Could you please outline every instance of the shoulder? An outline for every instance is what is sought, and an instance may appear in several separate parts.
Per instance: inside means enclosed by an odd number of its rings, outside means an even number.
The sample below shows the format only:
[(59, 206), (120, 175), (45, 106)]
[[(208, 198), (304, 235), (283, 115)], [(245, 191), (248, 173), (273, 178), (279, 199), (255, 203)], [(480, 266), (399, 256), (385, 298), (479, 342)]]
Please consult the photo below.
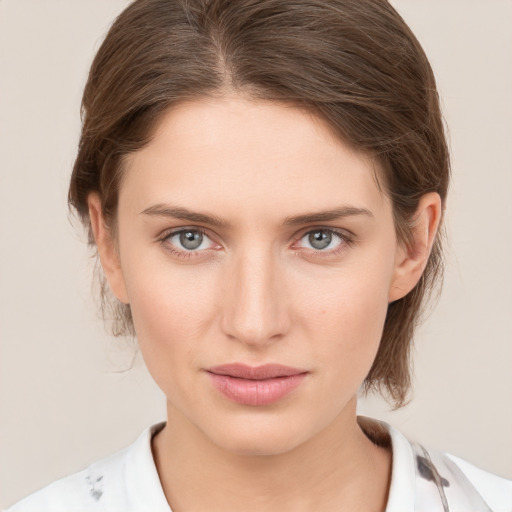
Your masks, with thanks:
[(127, 450), (123, 450), (110, 457), (97, 462), (83, 470), (55, 481), (23, 499), (7, 510), (7, 512), (80, 512), (85, 511), (92, 512), (108, 510), (105, 503), (110, 500), (111, 496), (105, 496), (105, 487), (107, 483), (109, 488), (118, 488), (122, 483), (122, 476)]
[(411, 442), (395, 429), (388, 426), (393, 446), (393, 455), (398, 458), (393, 466), (398, 481), (402, 480), (406, 471), (414, 471), (414, 478), (408, 478), (414, 493), (415, 510), (466, 510), (488, 512), (512, 512), (512, 481), (483, 470), (464, 460), (455, 456)]
[(512, 481), (506, 479), (481, 469), (458, 457), (411, 443), (412, 449), (416, 456), (418, 480), (416, 487), (418, 492), (429, 484), (435, 484), (443, 500), (453, 506), (449, 509), (465, 507), (471, 507), (475, 510), (503, 512), (512, 512)]
[(363, 417), (358, 417), (358, 422), (367, 436), (379, 445), (391, 447), (392, 453), (392, 464), (391, 481), (386, 512), (433, 512), (460, 511), (483, 512), (512, 512), (512, 481), (498, 476), (483, 470), (462, 459), (446, 453), (426, 448), (420, 444), (412, 442), (399, 431), (387, 423)]
[(58, 480), (21, 500), (5, 512), (108, 512), (113, 511), (136, 512), (166, 512), (170, 511), (162, 491), (151, 451), (151, 436), (164, 425), (162, 423), (146, 429), (132, 445), (91, 465), (83, 470)]
[(450, 454), (441, 454), (446, 459), (450, 459), (464, 475), (468, 481), (483, 498), (493, 511), (499, 512), (503, 511), (512, 512), (512, 481), (483, 470), (462, 459)]

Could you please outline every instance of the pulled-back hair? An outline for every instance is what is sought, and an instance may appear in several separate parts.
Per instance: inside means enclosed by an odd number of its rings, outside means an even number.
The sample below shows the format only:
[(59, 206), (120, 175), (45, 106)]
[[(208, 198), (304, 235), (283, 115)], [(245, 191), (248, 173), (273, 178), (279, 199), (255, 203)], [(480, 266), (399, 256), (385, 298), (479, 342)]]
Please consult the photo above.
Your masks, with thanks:
[[(78, 213), (89, 232), (89, 242), (94, 245), (87, 206), (87, 195), (98, 191), (107, 224), (115, 230), (117, 202), (125, 155), (139, 150), (149, 142), (157, 123), (168, 109), (179, 102), (234, 93), (261, 100), (291, 103), (309, 109), (325, 120), (339, 139), (372, 156), (378, 164), (381, 187), (392, 200), (395, 226), (399, 243), (410, 244), (411, 220), (421, 197), (428, 192), (438, 192), (444, 206), (449, 180), (449, 158), (434, 76), (422, 48), (399, 14), (384, 0), (135, 0), (116, 19), (93, 62), (82, 100), (82, 132), (69, 190), (69, 203)], [(392, 399), (397, 407), (404, 403), (411, 381), (409, 355), (414, 331), (425, 299), (442, 276), (441, 239), (437, 236), (422, 278), (410, 293), (389, 305), (381, 342), (375, 361), (365, 381), (365, 390), (379, 389)], [(130, 307), (111, 298), (114, 315), (114, 335), (133, 333)]]

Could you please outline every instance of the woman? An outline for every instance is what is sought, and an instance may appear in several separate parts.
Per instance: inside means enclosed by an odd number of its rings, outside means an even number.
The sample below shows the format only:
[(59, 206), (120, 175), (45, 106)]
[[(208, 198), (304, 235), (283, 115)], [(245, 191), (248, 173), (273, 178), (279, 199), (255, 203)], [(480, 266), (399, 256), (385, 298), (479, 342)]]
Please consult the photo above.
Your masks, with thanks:
[(167, 397), (168, 422), (149, 428), (131, 448), (51, 485), (16, 505), (13, 510), (511, 510), (512, 484), (457, 459), (412, 444), (388, 425), (355, 416), (358, 389), (381, 389), (400, 407), (409, 389), (409, 347), (421, 305), (442, 272), (440, 230), (449, 177), (448, 156), (433, 75), (420, 45), (393, 9), (385, 2), (242, 0), (236, 2), (151, 0), (133, 2), (114, 23), (93, 64), (83, 98), (84, 115), (82, 136), (70, 186), (70, 204), (77, 210), (97, 248), (118, 315), (117, 332), (135, 332), (150, 373)]

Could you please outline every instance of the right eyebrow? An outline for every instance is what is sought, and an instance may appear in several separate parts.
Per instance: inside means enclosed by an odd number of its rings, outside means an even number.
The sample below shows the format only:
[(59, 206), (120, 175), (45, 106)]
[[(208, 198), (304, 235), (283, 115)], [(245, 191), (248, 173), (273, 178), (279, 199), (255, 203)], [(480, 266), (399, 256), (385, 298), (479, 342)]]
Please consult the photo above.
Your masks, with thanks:
[(159, 216), (175, 218), (206, 224), (217, 227), (226, 228), (230, 227), (230, 223), (216, 216), (209, 214), (191, 211), (183, 207), (161, 204), (156, 204), (140, 212), (140, 214), (155, 216)]

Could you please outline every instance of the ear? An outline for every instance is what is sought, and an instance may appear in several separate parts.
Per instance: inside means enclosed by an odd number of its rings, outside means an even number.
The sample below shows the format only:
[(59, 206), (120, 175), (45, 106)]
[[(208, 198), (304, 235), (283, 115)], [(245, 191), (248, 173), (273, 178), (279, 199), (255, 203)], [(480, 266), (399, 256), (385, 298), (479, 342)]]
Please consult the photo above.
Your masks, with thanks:
[(412, 239), (410, 244), (399, 244), (395, 259), (395, 270), (391, 284), (388, 299), (390, 303), (403, 297), (409, 293), (419, 281), (427, 263), (439, 226), (442, 212), (441, 199), (439, 194), (432, 192), (422, 196), (412, 221)]
[(123, 303), (128, 304), (129, 302), (117, 248), (115, 242), (112, 238), (111, 232), (106, 225), (103, 215), (100, 197), (97, 193), (93, 192), (88, 195), (87, 200), (91, 225), (102, 267), (110, 287), (115, 296)]

